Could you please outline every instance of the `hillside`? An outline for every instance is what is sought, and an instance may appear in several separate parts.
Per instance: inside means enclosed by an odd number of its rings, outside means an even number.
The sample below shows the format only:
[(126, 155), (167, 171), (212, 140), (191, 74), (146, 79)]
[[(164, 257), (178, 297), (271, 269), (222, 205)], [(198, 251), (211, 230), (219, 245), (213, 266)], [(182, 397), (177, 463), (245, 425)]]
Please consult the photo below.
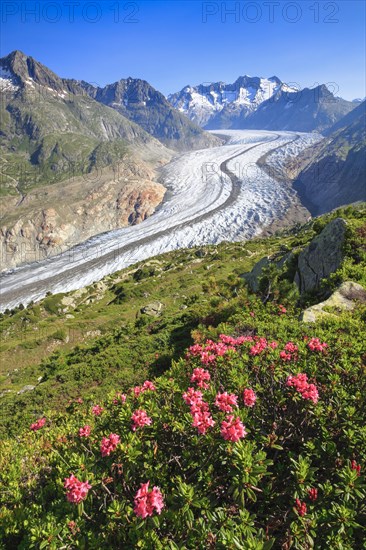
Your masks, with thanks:
[[(366, 315), (361, 292), (354, 310), (342, 314), (333, 306), (314, 324), (298, 320), (302, 309), (325, 298), (343, 281), (352, 280), (365, 285), (365, 206), (340, 210), (269, 239), (177, 251), (153, 259), (113, 275), (80, 292), (52, 296), (25, 309), (20, 308), (2, 315), (2, 404), (5, 441), (0, 452), (1, 481), (7, 487), (0, 516), (4, 547), (31, 547), (156, 548), (295, 548), (360, 548), (365, 520), (365, 376), (362, 326)], [(338, 225), (341, 216), (346, 238), (341, 248), (342, 260), (336, 272), (310, 292), (300, 295), (292, 281), (306, 251), (312, 252), (331, 222)], [(256, 294), (250, 291), (242, 275), (269, 255), (273, 264), (261, 276)]]
[(128, 78), (102, 87), (97, 87), (83, 81), (79, 85), (95, 100), (116, 110), (130, 120), (136, 123), (147, 132), (169, 147), (180, 151), (204, 148), (221, 144), (219, 139), (205, 132), (197, 125), (188, 119), (184, 114), (173, 108), (163, 95), (144, 80)]
[(98, 233), (139, 222), (151, 215), (164, 196), (165, 188), (156, 182), (155, 169), (169, 160), (173, 153), (141, 128), (114, 110), (90, 98), (82, 88), (72, 81), (61, 78), (39, 62), (17, 51), (0, 60), (1, 129), (1, 211), (0, 250), (3, 269), (58, 254)]
[(317, 144), (302, 153), (294, 162), (299, 172), (295, 180), (295, 187), (298, 191), (305, 206), (310, 210), (313, 215), (318, 215), (343, 205), (358, 201), (366, 201), (366, 102), (363, 102), (347, 115), (333, 126), (330, 134)]

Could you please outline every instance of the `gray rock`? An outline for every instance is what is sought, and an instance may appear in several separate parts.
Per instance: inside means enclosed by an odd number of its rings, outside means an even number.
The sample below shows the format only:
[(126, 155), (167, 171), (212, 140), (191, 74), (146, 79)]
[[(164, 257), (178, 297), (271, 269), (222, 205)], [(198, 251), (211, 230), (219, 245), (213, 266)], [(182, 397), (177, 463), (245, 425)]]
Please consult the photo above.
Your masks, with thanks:
[(300, 253), (298, 260), (298, 267), (294, 281), (298, 287), (301, 293), (315, 290), (319, 288), (321, 280), (337, 270), (341, 265), (343, 258), (343, 254), (342, 249), (344, 241), (346, 229), (346, 223), (344, 219), (340, 218), (336, 218), (327, 224), (320, 234), (312, 240), (308, 246)]
[(259, 289), (259, 279), (263, 274), (263, 270), (273, 264), (279, 269), (282, 269), (286, 263), (290, 261), (294, 256), (292, 252), (288, 252), (281, 257), (271, 258), (266, 256), (260, 259), (254, 266), (251, 272), (243, 274), (242, 276), (247, 282), (250, 288), (253, 292), (257, 292)]
[[(299, 319), (304, 322), (315, 322), (325, 317), (334, 316), (343, 311), (352, 311), (356, 307), (357, 303), (366, 303), (366, 290), (359, 284), (352, 281), (347, 281), (342, 284), (328, 299), (320, 303), (310, 307), (303, 311)], [(332, 311), (326, 311), (325, 308), (330, 309)]]
[(157, 301), (150, 303), (145, 306), (141, 309), (141, 313), (152, 316), (159, 316), (162, 312), (164, 308), (164, 304), (158, 301)]
[(268, 267), (270, 264), (270, 260), (267, 256), (260, 259), (254, 266), (251, 271), (251, 272), (243, 274), (242, 276), (247, 282), (249, 287), (253, 292), (257, 292), (259, 287), (259, 279), (262, 274), (263, 269)]
[(17, 393), (18, 395), (21, 394), (26, 393), (26, 392), (34, 390), (35, 386), (31, 385), (24, 385), (26, 386), (22, 386), (24, 387), (20, 389)]

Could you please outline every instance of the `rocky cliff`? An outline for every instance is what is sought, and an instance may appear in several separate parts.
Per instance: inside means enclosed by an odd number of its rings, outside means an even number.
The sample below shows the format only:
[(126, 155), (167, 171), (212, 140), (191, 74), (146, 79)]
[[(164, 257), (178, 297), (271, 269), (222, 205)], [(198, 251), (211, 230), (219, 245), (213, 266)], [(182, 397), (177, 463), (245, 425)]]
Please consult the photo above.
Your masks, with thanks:
[(35, 261), (58, 254), (83, 241), (99, 233), (139, 223), (151, 215), (164, 196), (165, 188), (155, 181), (155, 173), (151, 165), (139, 159), (130, 160), (119, 165), (117, 169), (110, 167), (92, 173), (85, 177), (80, 176), (63, 182), (62, 187), (54, 185), (44, 186), (28, 193), (21, 202), (15, 196), (3, 198), (1, 210), (0, 245), (1, 270), (14, 267), (21, 264)]

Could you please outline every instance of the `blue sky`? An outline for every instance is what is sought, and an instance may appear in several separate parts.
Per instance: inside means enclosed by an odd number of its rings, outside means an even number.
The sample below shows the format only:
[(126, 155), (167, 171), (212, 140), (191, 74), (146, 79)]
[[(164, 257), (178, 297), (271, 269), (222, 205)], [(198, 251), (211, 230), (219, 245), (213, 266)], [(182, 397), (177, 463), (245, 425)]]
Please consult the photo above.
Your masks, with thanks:
[(277, 76), (285, 82), (311, 87), (319, 83), (333, 83), (328, 86), (338, 95), (350, 99), (365, 96), (365, 2), (356, 0), (334, 1), (299, 0), (295, 2), (277, 0), (212, 2), (190, 1), (138, 1), (134, 2), (66, 0), (55, 1), (21, 2), (2, 0), (2, 20), (1, 56), (15, 49), (19, 49), (39, 60), (61, 76), (81, 79), (101, 85), (129, 76), (143, 78), (165, 94), (179, 90), (185, 85), (216, 81), (233, 82), (239, 75), (264, 76)]

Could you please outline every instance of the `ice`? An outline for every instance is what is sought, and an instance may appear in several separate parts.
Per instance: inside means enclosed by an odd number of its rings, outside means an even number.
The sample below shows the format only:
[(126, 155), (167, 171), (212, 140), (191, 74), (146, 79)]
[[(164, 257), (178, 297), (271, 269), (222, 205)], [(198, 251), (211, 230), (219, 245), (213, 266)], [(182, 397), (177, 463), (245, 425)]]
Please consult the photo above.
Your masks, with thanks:
[[(271, 156), (271, 162), (282, 163), (287, 156), (296, 154), (319, 137), (313, 134), (303, 134), (296, 132), (280, 132), (237, 130), (221, 130), (213, 133), (230, 137), (224, 146), (190, 152), (178, 156), (161, 170), (160, 180), (167, 188), (166, 198), (155, 214), (141, 224), (101, 234), (71, 249), (63, 254), (35, 263), (22, 266), (1, 275), (2, 302), (1, 310), (44, 297), (47, 291), (54, 293), (75, 290), (89, 284), (109, 274), (155, 255), (180, 248), (227, 241), (239, 241), (259, 235), (263, 228), (281, 215), (291, 203), (293, 191), (268, 175), (256, 163), (261, 156), (275, 149)], [(220, 167), (231, 171), (230, 178)]]

